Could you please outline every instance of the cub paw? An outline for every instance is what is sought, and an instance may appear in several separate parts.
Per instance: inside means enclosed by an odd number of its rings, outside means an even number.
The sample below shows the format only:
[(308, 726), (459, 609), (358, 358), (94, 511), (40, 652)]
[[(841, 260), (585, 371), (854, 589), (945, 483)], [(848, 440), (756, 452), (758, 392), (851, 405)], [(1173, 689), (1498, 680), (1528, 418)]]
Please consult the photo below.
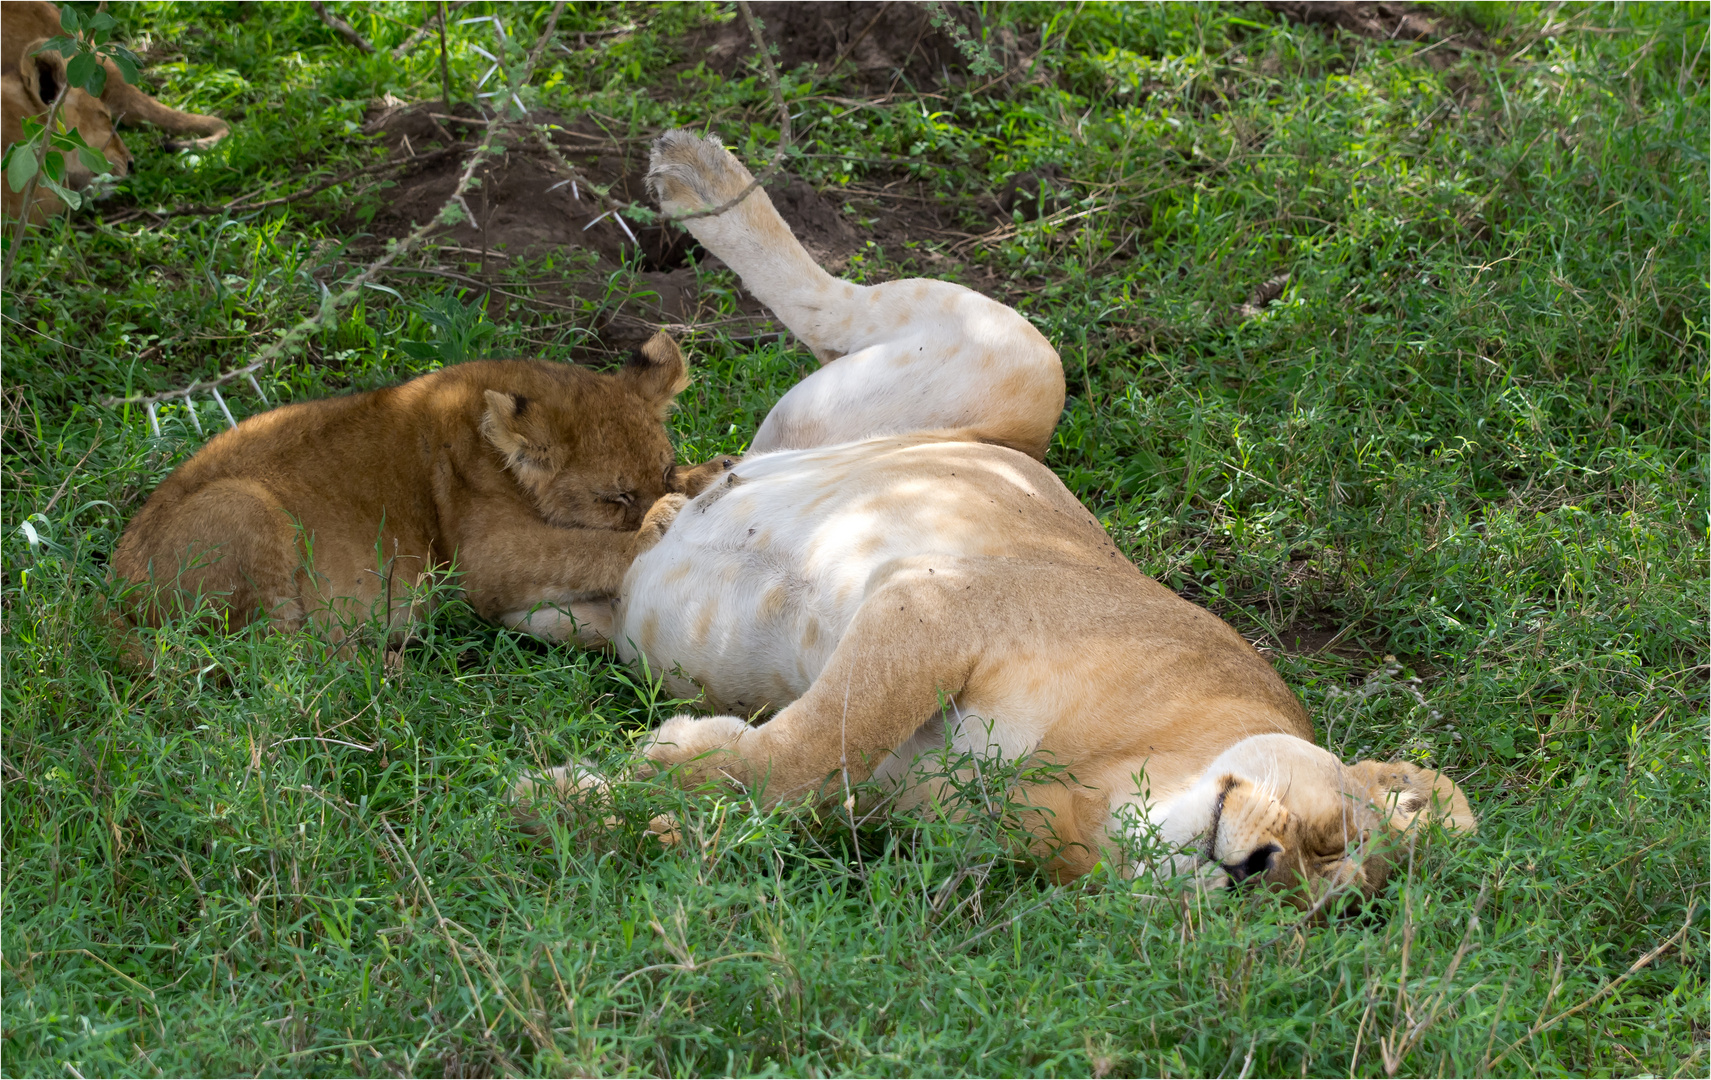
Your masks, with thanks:
[(717, 481), (724, 478), (742, 459), (729, 455), (722, 456), (688, 469), (679, 470), (675, 480), (682, 491), (691, 498), (700, 494)]
[(640, 754), (654, 773), (677, 769), (692, 781), (724, 778), (742, 781), (742, 759), (738, 746), (740, 738), (751, 729), (746, 721), (732, 716), (698, 717), (679, 715), (668, 720), (641, 745)]
[(665, 534), (688, 501), (687, 495), (672, 493), (660, 497), (647, 512), (637, 533), (637, 555), (641, 554), (656, 545)]

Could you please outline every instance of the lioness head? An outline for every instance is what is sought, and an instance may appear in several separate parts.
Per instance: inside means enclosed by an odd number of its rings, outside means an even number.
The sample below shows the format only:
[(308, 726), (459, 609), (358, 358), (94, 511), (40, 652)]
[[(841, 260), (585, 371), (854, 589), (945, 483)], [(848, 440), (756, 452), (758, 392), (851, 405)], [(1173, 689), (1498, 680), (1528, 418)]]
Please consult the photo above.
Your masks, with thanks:
[(1360, 762), (1349, 766), (1314, 744), (1289, 735), (1269, 734), (1247, 738), (1221, 754), (1171, 813), (1188, 815), (1176, 827), (1192, 824), (1200, 849), (1201, 877), (1216, 887), (1259, 885), (1288, 889), (1302, 908), (1316, 905), (1337, 893), (1370, 898), (1386, 884), (1398, 837), (1433, 820), (1452, 831), (1472, 833), (1477, 825), (1464, 793), (1444, 774), (1405, 763)]
[(576, 380), (562, 392), (537, 397), (491, 389), (486, 391), (481, 433), (500, 452), (509, 470), (532, 499), (544, 520), (561, 527), (636, 530), (656, 499), (679, 489), (673, 447), (662, 423), (676, 395), (689, 384), (685, 362), (675, 342), (663, 332), (654, 335), (618, 373), (601, 375), (575, 370)]
[[(0, 139), (7, 147), (23, 139), (23, 117), (43, 118), (63, 90), (67, 95), (59, 111), (59, 122), (69, 129), (77, 130), (89, 146), (99, 151), (113, 167), (113, 176), (124, 176), (128, 169), (132, 156), (115, 129), (114, 119), (104, 102), (80, 89), (68, 89), (64, 59), (56, 52), (33, 52), (48, 39), (39, 38), (23, 48), (16, 71), (8, 71), (0, 79)], [(63, 185), (76, 191), (88, 187), (95, 175), (73, 154), (65, 154)], [(42, 220), (64, 209), (62, 201), (45, 187), (38, 187), (32, 210), (33, 220)], [(8, 184), (0, 184), (6, 216), (17, 218), (21, 211), (22, 192), (13, 192)]]

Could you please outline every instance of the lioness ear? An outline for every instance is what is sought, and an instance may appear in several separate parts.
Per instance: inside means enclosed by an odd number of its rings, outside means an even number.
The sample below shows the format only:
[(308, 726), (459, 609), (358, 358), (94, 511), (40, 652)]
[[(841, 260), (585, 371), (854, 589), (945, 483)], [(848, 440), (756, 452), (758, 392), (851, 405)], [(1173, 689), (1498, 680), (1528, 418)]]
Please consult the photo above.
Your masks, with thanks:
[(1348, 768), (1357, 785), (1366, 789), (1368, 799), (1383, 812), (1388, 814), (1388, 825), (1393, 831), (1404, 832), (1418, 821), (1438, 820), (1450, 831), (1471, 834), (1476, 831), (1477, 823), (1465, 794), (1450, 778), (1441, 773), (1403, 762), (1384, 763), (1368, 760), (1356, 763)]
[(689, 382), (685, 360), (676, 342), (662, 330), (652, 336), (626, 364), (622, 373), (638, 394), (656, 407), (663, 416), (675, 396), (688, 386)]
[(514, 469), (524, 465), (540, 464), (531, 460), (531, 445), (519, 428), (518, 421), (528, 407), (528, 398), (489, 389), (483, 392), (487, 406), (480, 425), (482, 434), (505, 457), (507, 466)]
[(36, 105), (46, 110), (66, 86), (63, 59), (56, 52), (36, 53), (32, 51), (49, 39), (43, 38), (31, 43), (25, 50), (19, 62), (19, 73), (20, 81), (27, 93), (35, 98)]

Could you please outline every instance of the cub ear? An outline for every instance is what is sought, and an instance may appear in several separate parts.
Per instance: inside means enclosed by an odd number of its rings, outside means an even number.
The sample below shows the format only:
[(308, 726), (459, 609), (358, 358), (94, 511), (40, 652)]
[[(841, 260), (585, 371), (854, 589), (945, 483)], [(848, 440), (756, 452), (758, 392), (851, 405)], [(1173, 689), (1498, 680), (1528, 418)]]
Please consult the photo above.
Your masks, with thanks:
[(1383, 813), (1388, 812), (1388, 825), (1393, 831), (1404, 832), (1419, 821), (1439, 821), (1447, 830), (1471, 835), (1476, 831), (1477, 822), (1465, 793), (1448, 777), (1441, 773), (1404, 762), (1385, 763), (1366, 759), (1348, 768), (1358, 788), (1364, 788), (1368, 800)]
[(689, 383), (686, 362), (676, 342), (664, 331), (654, 334), (625, 365), (622, 375), (639, 395), (656, 407), (663, 417), (672, 401)]
[(531, 444), (520, 429), (519, 420), (530, 404), (526, 397), (488, 389), (483, 392), (487, 405), (480, 426), (481, 434), (506, 458), (506, 466), (514, 469), (525, 464), (531, 464)]

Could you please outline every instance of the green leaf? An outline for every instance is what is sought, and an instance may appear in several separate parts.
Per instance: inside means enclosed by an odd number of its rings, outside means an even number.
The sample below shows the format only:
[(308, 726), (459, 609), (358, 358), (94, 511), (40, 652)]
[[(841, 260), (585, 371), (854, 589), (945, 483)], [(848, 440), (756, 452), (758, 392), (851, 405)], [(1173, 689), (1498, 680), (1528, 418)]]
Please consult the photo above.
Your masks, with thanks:
[(60, 12), (60, 26), (69, 34), (75, 34), (79, 32), (82, 26), (81, 18), (76, 10), (69, 7), (63, 7)]
[(66, 69), (68, 82), (72, 86), (84, 90), (92, 96), (99, 97), (105, 87), (106, 75), (105, 69), (95, 54), (88, 52), (81, 52), (69, 61)]
[(35, 53), (54, 52), (66, 57), (72, 56), (83, 50), (80, 42), (73, 38), (62, 35), (57, 35), (47, 40), (37, 47)]
[(100, 152), (86, 148), (80, 148), (76, 152), (79, 159), (90, 172), (101, 176), (113, 170), (113, 165)]
[(103, 33), (113, 30), (117, 25), (117, 18), (104, 11), (99, 11), (90, 18), (87, 28), (96, 33)]
[(55, 132), (51, 137), (51, 145), (55, 148), (73, 151), (84, 149), (93, 149), (85, 140), (81, 132), (74, 127)]
[(63, 153), (50, 150), (44, 157), (42, 164), (43, 174), (43, 181), (51, 186), (63, 183), (65, 178), (65, 159)]
[(104, 53), (119, 70), (125, 82), (134, 85), (138, 83), (140, 69), (142, 65), (140, 58), (132, 51), (122, 45), (110, 44), (104, 48)]
[(44, 176), (43, 184), (57, 195), (71, 210), (79, 209), (84, 197), (80, 193)]
[(7, 183), (13, 192), (21, 192), (36, 173), (38, 166), (34, 150), (28, 143), (17, 143), (8, 151), (9, 161), (6, 168)]

